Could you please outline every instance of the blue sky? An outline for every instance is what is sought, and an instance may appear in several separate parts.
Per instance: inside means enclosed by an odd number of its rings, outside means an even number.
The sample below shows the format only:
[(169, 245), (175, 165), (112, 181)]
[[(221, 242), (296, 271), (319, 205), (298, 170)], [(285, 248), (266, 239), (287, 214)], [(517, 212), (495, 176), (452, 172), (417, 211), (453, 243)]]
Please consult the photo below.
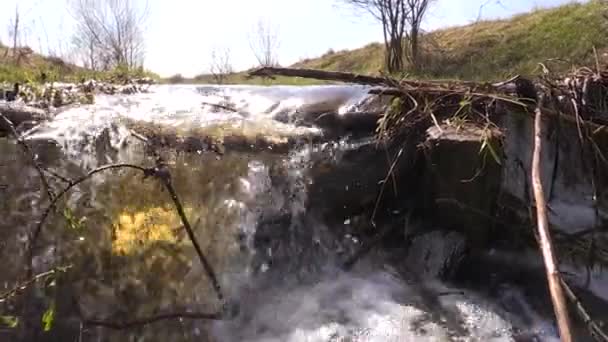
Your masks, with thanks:
[[(280, 42), (278, 53), (280, 64), (288, 65), (304, 58), (316, 57), (331, 48), (335, 50), (356, 48), (382, 39), (381, 27), (368, 16), (341, 6), (338, 0), (148, 0), (149, 14), (145, 29), (146, 49), (146, 67), (164, 76), (180, 73), (190, 76), (209, 70), (212, 48), (229, 48), (234, 69), (245, 69), (255, 65), (255, 59), (249, 47), (250, 32), (260, 19), (277, 28)], [(60, 55), (69, 55), (73, 21), (68, 10), (68, 0), (2, 0), (2, 10), (0, 14), (0, 40), (6, 43), (10, 24), (17, 2), (24, 26), (23, 42), (43, 53), (53, 52)], [(470, 23), (478, 17), (480, 7), (484, 4), (482, 15), (484, 19), (505, 17), (540, 7), (550, 7), (574, 1), (568, 0), (438, 0), (433, 6), (423, 26), (427, 30)], [(142, 4), (146, 0), (132, 0)]]

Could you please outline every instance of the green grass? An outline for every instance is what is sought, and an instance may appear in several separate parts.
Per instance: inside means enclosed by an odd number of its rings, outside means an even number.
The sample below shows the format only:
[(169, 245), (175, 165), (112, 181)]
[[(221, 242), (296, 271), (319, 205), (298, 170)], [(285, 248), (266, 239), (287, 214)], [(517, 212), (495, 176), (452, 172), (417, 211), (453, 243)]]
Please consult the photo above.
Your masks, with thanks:
[(28, 83), (34, 83), (42, 81), (42, 75), (45, 74), (47, 81), (54, 81), (77, 82), (83, 80), (94, 79), (104, 81), (117, 81), (127, 78), (150, 77), (158, 80), (159, 77), (153, 73), (142, 69), (132, 70), (128, 70), (120, 67), (110, 71), (103, 72), (90, 70), (65, 62), (59, 58), (53, 57), (48, 57), (33, 53), (22, 60), (18, 65), (9, 51), (7, 58), (3, 58), (7, 48), (0, 44), (0, 83), (11, 83), (15, 82)]
[[(465, 26), (444, 29), (428, 33), (423, 38), (422, 67), (419, 72), (411, 73), (410, 77), (429, 78), (483, 80), (501, 79), (514, 74), (530, 75), (538, 73), (538, 63), (545, 63), (552, 71), (565, 72), (574, 67), (585, 65), (595, 65), (595, 55), (592, 48), (597, 49), (601, 65), (605, 65), (608, 61), (608, 18), (604, 17), (608, 6), (596, 0), (583, 4), (572, 4), (550, 9), (541, 9), (505, 20), (485, 21)], [(382, 70), (384, 49), (382, 44), (375, 43), (353, 51), (330, 52), (319, 58), (301, 61), (293, 66), (298, 67), (372, 74), (377, 74)]]

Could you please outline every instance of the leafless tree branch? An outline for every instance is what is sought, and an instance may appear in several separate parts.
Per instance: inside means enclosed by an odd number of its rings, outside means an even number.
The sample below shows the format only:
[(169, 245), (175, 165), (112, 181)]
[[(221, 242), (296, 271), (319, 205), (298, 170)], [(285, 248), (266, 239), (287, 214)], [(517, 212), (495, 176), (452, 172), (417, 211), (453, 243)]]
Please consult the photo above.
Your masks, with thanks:
[(17, 131), (13, 123), (4, 115), (0, 112), (0, 119), (6, 123), (17, 142), (22, 148), (24, 152), (29, 158), (33, 165), (36, 169), (38, 173), (44, 188), (50, 201), (53, 201), (54, 195), (47, 179), (44, 173), (42, 166), (38, 163), (36, 155), (33, 152), (28, 145)]
[(213, 49), (211, 55), (211, 62), (210, 71), (213, 77), (214, 81), (218, 84), (223, 84), (227, 78), (233, 71), (232, 65), (230, 59), (230, 50), (226, 48), (224, 49)]
[(73, 43), (86, 57), (84, 64), (95, 70), (107, 70), (118, 66), (122, 66), (132, 69), (143, 65), (144, 51), (143, 26), (148, 13), (148, 5), (143, 9), (137, 8), (133, 1), (125, 0), (72, 0), (70, 4), (71, 13), (76, 21), (76, 32), (73, 38)]
[(255, 28), (252, 32), (249, 38), (250, 47), (258, 62), (259, 66), (264, 67), (273, 67), (278, 65), (278, 60), (277, 51), (279, 47), (279, 42), (277, 30), (268, 23), (266, 23), (260, 20)]

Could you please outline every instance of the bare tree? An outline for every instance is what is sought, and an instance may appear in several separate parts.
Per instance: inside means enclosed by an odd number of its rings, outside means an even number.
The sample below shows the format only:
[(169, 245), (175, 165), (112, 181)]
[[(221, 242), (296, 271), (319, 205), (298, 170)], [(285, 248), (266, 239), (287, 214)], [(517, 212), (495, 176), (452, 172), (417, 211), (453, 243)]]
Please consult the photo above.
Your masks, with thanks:
[(339, 0), (348, 5), (368, 12), (376, 19), (382, 23), (385, 47), (385, 65), (388, 72), (396, 72), (402, 70), (404, 65), (404, 52), (403, 43), (406, 36), (406, 28), (407, 20), (410, 14), (407, 4), (407, 0)]
[(230, 59), (230, 50), (227, 48), (223, 49), (213, 49), (211, 55), (211, 62), (210, 71), (213, 77), (214, 81), (218, 84), (223, 84), (228, 76), (233, 72), (232, 65)]
[[(402, 70), (404, 66), (404, 55), (406, 55), (411, 65), (414, 69), (418, 67), (420, 27), (429, 7), (433, 0), (338, 0), (343, 3), (368, 12), (382, 24), (385, 46), (385, 64), (388, 72), (396, 72)], [(404, 41), (407, 41), (407, 50), (404, 46)]]
[(420, 29), (422, 22), (432, 0), (406, 0), (408, 14), (407, 19), (409, 28), (409, 32), (407, 36), (409, 45), (407, 51), (410, 62), (414, 69), (417, 69), (419, 65), (419, 45)]
[(268, 24), (260, 20), (255, 28), (249, 38), (250, 47), (256, 58), (259, 65), (265, 67), (278, 65), (278, 60), (277, 51), (279, 47), (279, 42), (277, 30)]
[[(13, 59), (17, 59), (17, 48), (19, 40), (20, 34), (20, 13), (17, 5), (15, 8), (15, 14), (14, 18), (12, 18), (8, 28), (9, 38), (12, 42), (12, 55)], [(8, 46), (4, 53), (3, 59), (6, 60), (11, 49)]]
[(92, 68), (105, 70), (117, 67), (125, 67), (132, 70), (143, 65), (144, 53), (143, 26), (148, 13), (147, 6), (143, 9), (136, 7), (135, 2), (130, 0), (73, 0), (70, 7), (73, 16), (77, 23), (76, 32), (73, 38), (74, 45), (85, 52), (87, 60), (85, 64)]

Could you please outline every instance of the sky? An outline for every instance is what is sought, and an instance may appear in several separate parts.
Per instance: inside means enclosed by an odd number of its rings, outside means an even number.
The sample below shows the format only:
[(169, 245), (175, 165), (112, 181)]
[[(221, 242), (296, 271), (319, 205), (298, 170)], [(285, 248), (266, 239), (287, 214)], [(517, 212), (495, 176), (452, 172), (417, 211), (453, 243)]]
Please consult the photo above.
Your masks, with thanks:
[[(341, 4), (339, 0), (131, 0), (143, 6), (147, 1), (148, 15), (144, 29), (146, 48), (145, 67), (163, 76), (168, 76), (179, 73), (188, 76), (208, 72), (211, 61), (211, 52), (215, 49), (229, 49), (233, 68), (239, 71), (255, 66), (256, 60), (251, 50), (249, 41), (256, 24), (261, 21), (274, 28), (278, 34), (279, 46), (277, 52), (280, 64), (289, 65), (302, 59), (316, 57), (331, 49), (336, 51), (361, 47), (369, 43), (383, 40), (381, 26), (365, 13), (355, 11)], [(70, 55), (74, 21), (68, 9), (68, 0), (2, 0), (0, 15), (0, 41), (7, 43), (15, 8), (19, 10), (24, 29), (21, 42), (44, 54), (56, 54), (64, 57)], [(469, 24), (480, 18), (485, 19), (502, 18), (537, 8), (550, 7), (572, 2), (572, 0), (437, 0), (431, 8), (423, 25), (423, 29), (428, 31), (444, 27)]]

